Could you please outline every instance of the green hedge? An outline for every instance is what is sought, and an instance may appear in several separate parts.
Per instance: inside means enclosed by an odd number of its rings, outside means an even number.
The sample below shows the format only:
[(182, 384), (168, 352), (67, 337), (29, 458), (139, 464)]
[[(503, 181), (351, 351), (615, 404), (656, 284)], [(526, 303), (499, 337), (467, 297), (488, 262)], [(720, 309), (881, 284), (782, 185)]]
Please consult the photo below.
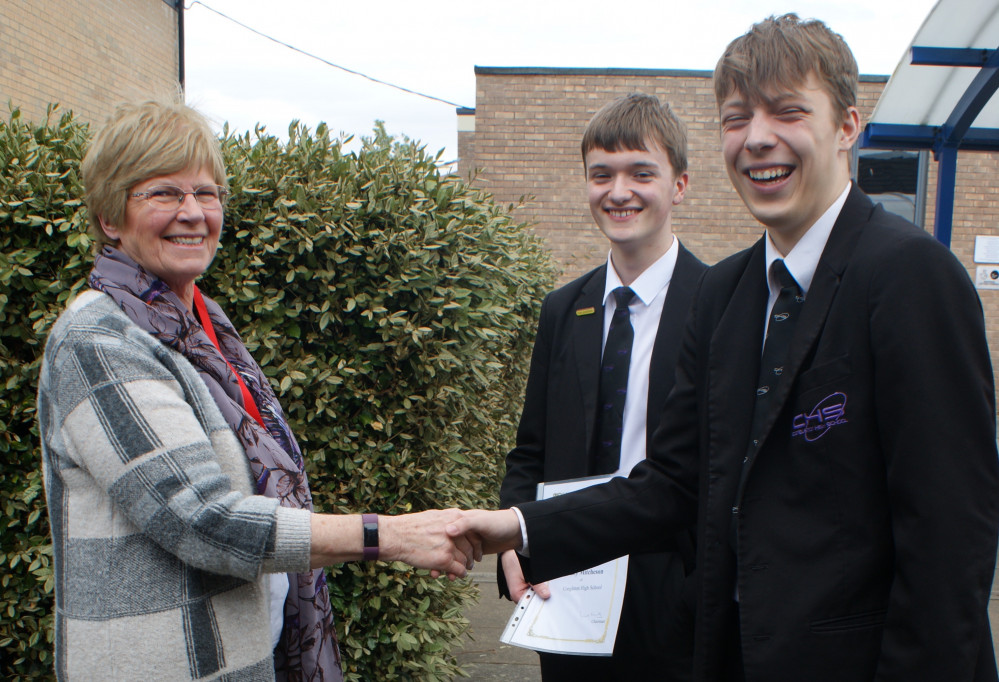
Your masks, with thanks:
[[(222, 137), (233, 192), (219, 255), (199, 285), (224, 306), (273, 384), (305, 452), (317, 508), (326, 511), (398, 514), (432, 507), (492, 505), (519, 409), (539, 303), (553, 279), (551, 262), (540, 243), (489, 198), (438, 172), (436, 159), (410, 140), (393, 141), (379, 125), (354, 153), (321, 124), (315, 132), (293, 123), (284, 142), (262, 131)], [(0, 383), (0, 492), (5, 520), (0, 532), (0, 678), (33, 679), (51, 674), (51, 561), (34, 414), (36, 377), (46, 332), (68, 299), (84, 286), (91, 261), (78, 170), (88, 131), (68, 115), (47, 126), (26, 124), (15, 110), (0, 126), (0, 162), (7, 170), (0, 178)], [(461, 609), (478, 596), (468, 581), (437, 581), (401, 565), (355, 563), (330, 569), (330, 582), (348, 680), (444, 680), (461, 674), (450, 652), (468, 628)]]

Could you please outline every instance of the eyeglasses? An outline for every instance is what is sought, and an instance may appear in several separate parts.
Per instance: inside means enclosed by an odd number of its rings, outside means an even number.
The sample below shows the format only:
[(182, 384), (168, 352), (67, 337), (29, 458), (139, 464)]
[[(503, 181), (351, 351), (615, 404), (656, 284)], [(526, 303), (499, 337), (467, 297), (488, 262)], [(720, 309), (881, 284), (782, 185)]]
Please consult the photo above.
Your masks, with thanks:
[(188, 194), (193, 195), (200, 206), (209, 210), (219, 209), (226, 204), (230, 192), (226, 188), (216, 185), (204, 185), (187, 192), (180, 187), (169, 185), (153, 186), (144, 192), (130, 193), (128, 197), (144, 198), (163, 208), (177, 208), (181, 205)]

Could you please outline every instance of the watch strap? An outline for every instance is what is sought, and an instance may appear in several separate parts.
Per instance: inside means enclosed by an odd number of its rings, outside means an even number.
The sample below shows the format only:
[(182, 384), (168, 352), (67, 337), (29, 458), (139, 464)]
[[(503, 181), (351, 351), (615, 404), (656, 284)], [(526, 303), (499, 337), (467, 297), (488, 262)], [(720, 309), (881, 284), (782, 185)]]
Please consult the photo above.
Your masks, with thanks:
[(363, 542), (363, 551), (362, 555), (364, 560), (369, 561), (378, 559), (379, 558), (378, 514), (362, 514)]

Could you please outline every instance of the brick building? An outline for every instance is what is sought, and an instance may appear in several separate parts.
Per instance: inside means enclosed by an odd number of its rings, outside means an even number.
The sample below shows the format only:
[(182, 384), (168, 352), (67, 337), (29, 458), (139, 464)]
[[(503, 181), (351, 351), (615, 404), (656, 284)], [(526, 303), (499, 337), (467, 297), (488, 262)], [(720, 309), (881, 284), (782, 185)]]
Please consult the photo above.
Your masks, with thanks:
[[(706, 262), (712, 263), (755, 242), (763, 229), (748, 213), (728, 180), (721, 155), (718, 119), (710, 71), (476, 67), (476, 109), (458, 109), (459, 172), (463, 178), (475, 173), (474, 184), (490, 192), (500, 204), (517, 203), (522, 196), (529, 200), (515, 215), (531, 225), (548, 245), (562, 270), (561, 284), (605, 261), (607, 246), (589, 214), (579, 146), (585, 124), (600, 106), (618, 96), (641, 90), (670, 102), (688, 130), (690, 184), (683, 203), (673, 209), (673, 228), (683, 243)], [(959, 156), (951, 249), (975, 278), (973, 257), (976, 235), (999, 236), (999, 154), (967, 152)], [(994, 368), (999, 365), (999, 290), (981, 290)], [(916, 221), (932, 232), (936, 189), (935, 163), (925, 153), (921, 158), (924, 176), (926, 215), (915, 215)], [(863, 121), (870, 115), (888, 79), (883, 76), (861, 76), (858, 104)]]
[(72, 2), (65, 0), (3, 0), (0, 4), (0, 103), (20, 108), (22, 115), (29, 120), (43, 121), (50, 103), (58, 103), (60, 112), (71, 110), (83, 121), (99, 122), (111, 106), (121, 101), (152, 97), (168, 97), (176, 93), (183, 80), (182, 51), (183, 11), (178, 0), (91, 0), (87, 2)]

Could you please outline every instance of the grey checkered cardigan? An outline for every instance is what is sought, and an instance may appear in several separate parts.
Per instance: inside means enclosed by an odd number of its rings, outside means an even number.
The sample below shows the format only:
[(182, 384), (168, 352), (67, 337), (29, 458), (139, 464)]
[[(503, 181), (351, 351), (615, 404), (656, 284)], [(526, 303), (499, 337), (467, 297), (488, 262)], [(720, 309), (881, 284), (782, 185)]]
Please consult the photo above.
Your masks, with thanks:
[(277, 500), (254, 495), (249, 467), (238, 440), (227, 425), (199, 375), (186, 359), (134, 325), (109, 296), (91, 290), (78, 297), (58, 319), (47, 341), (39, 385), (38, 409), (46, 490), (54, 547), (56, 608), (56, 673), (61, 680), (274, 680), (266, 572), (305, 572), (309, 567), (310, 511), (280, 507)]

